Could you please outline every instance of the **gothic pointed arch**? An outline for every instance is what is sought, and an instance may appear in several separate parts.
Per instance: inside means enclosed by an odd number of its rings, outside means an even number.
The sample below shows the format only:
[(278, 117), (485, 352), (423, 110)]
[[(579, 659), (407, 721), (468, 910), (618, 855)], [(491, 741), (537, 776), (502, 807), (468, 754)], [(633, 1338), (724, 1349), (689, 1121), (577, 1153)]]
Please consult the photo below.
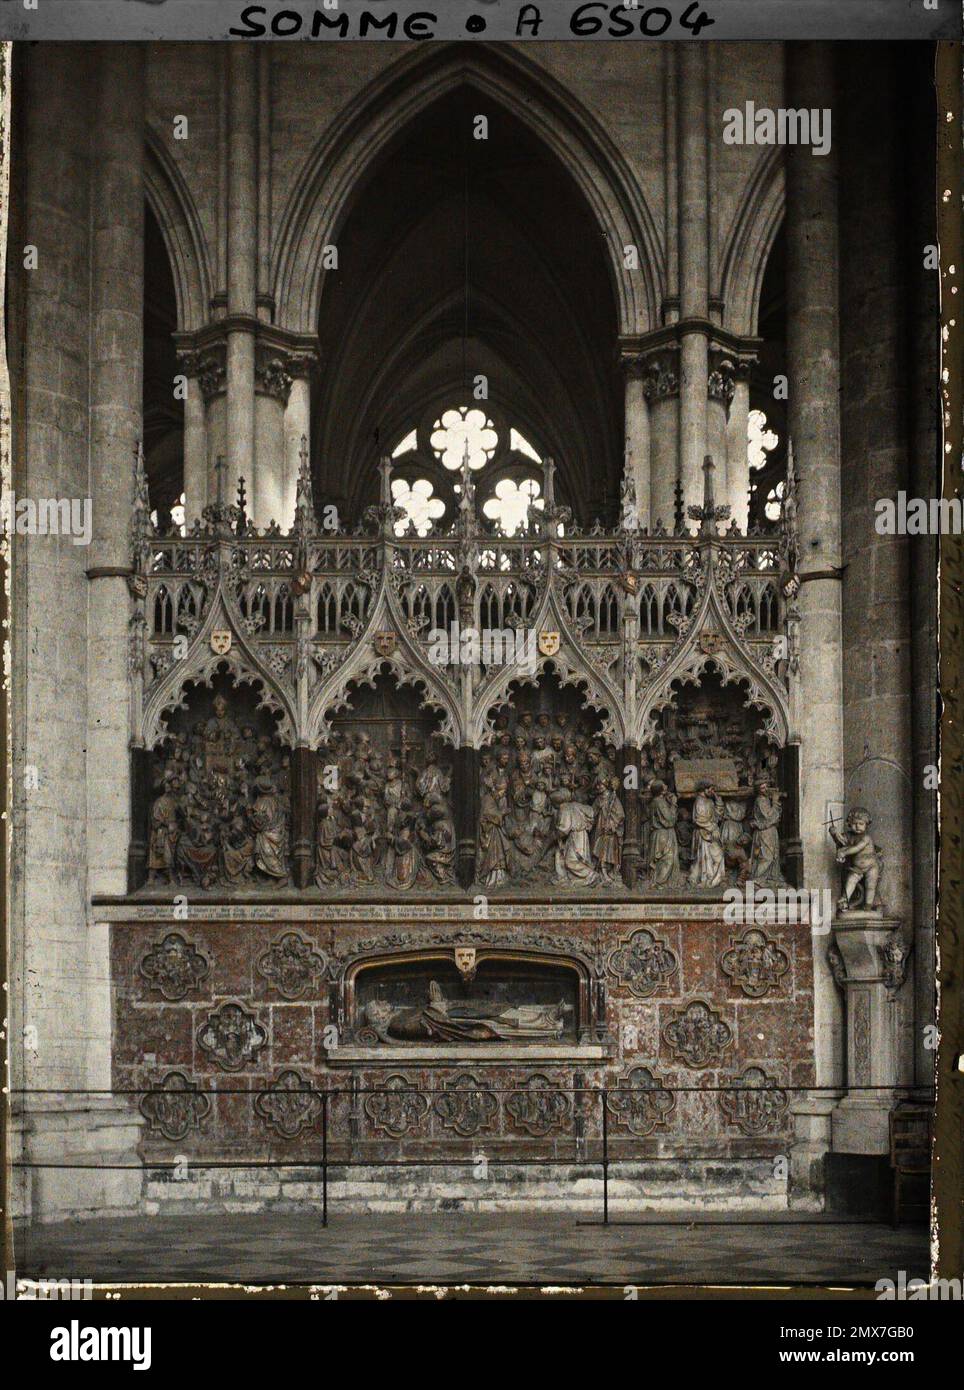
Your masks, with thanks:
[(707, 671), (716, 671), (723, 686), (739, 682), (746, 690), (746, 706), (760, 710), (765, 720), (764, 731), (773, 744), (784, 745), (791, 731), (788, 691), (779, 677), (772, 650), (745, 640), (743, 620), (733, 621), (723, 588), (726, 581), (718, 572), (718, 562), (708, 555), (702, 559), (698, 578), (699, 598), (691, 614), (683, 617), (678, 624), (679, 638), (647, 680), (638, 706), (633, 742), (644, 747), (652, 740), (660, 712), (673, 703), (680, 684), (699, 683)]
[(529, 637), (546, 648), (545, 652), (532, 651), (530, 659), (495, 667), (483, 680), (475, 697), (475, 715), (472, 725), (472, 744), (479, 748), (491, 742), (494, 734), (494, 721), (500, 708), (508, 703), (513, 685), (537, 685), (542, 675), (553, 674), (562, 686), (574, 688), (579, 693), (583, 710), (590, 711), (599, 718), (601, 736), (614, 747), (621, 747), (625, 741), (621, 694), (605, 669), (593, 665), (587, 657), (552, 589), (543, 597), (528, 628)]
[(725, 327), (736, 334), (751, 335), (758, 333), (763, 283), (768, 261), (783, 222), (786, 198), (786, 180), (784, 154), (780, 146), (763, 149), (751, 179), (747, 183), (733, 220), (721, 259), (721, 277)]
[(145, 196), (161, 231), (173, 272), (177, 306), (177, 329), (181, 332), (194, 332), (206, 322), (213, 289), (207, 246), (200, 217), (185, 178), (157, 133), (147, 128), (144, 166)]
[[(141, 744), (151, 749), (166, 736), (166, 718), (173, 710), (184, 707), (185, 692), (189, 685), (210, 685), (219, 670), (228, 674), (234, 683), (256, 686), (259, 693), (259, 705), (278, 716), (278, 737), (290, 747), (296, 742), (297, 720), (292, 691), (273, 673), (259, 655), (255, 644), (248, 640), (238, 602), (222, 584), (207, 608), (183, 658), (171, 662), (145, 694), (141, 726)], [(219, 640), (221, 634), (230, 634), (230, 646)]]
[[(317, 323), (324, 283), (321, 248), (335, 242), (353, 198), (369, 169), (410, 121), (448, 91), (470, 84), (521, 119), (564, 165), (578, 185), (604, 233), (621, 334), (642, 333), (656, 327), (661, 290), (659, 280), (660, 252), (654, 219), (624, 158), (601, 124), (559, 84), (524, 55), (483, 46), (440, 45), (433, 50), (404, 56), (368, 87), (365, 95), (350, 104), (315, 148), (281, 218), (271, 273), (280, 324), (297, 332), (312, 333)], [(626, 246), (639, 251), (640, 270), (629, 274), (623, 269)]]
[(379, 675), (388, 673), (399, 687), (412, 687), (417, 693), (420, 707), (438, 715), (440, 740), (454, 747), (460, 743), (462, 722), (455, 691), (449, 687), (439, 669), (433, 667), (410, 632), (405, 615), (390, 584), (384, 584), (372, 608), (369, 621), (343, 662), (313, 691), (305, 724), (305, 738), (310, 747), (324, 745), (330, 734), (332, 717), (350, 707), (352, 689), (363, 685), (373, 686)]

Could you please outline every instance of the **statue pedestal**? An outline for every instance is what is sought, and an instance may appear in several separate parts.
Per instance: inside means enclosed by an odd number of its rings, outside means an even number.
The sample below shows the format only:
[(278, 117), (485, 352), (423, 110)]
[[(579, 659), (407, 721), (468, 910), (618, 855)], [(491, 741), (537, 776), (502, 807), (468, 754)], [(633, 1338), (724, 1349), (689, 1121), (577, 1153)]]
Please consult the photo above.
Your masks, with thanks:
[(832, 925), (833, 942), (838, 954), (837, 973), (846, 995), (846, 1061), (847, 1093), (832, 1112), (832, 1148), (837, 1153), (873, 1155), (889, 1152), (889, 1114), (893, 1106), (897, 1081), (897, 1018), (893, 976), (888, 969), (887, 950), (900, 936), (901, 922), (878, 911), (856, 910), (839, 916)]

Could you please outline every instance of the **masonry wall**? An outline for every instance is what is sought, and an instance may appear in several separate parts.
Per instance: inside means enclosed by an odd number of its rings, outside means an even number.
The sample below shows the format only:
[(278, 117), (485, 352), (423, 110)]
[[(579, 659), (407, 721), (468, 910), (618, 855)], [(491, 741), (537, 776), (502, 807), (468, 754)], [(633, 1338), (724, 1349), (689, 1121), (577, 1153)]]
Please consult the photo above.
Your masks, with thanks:
[[(528, 71), (548, 85), (563, 106), (576, 102), (624, 170), (652, 236), (657, 307), (662, 296), (678, 294), (675, 268), (677, 195), (674, 186), (677, 168), (674, 89), (680, 45), (594, 44), (592, 56), (574, 44), (498, 45), (509, 58), (521, 87)], [(303, 189), (304, 175), (316, 150), (333, 150), (350, 133), (353, 121), (382, 95), (387, 99), (417, 66), (445, 61), (449, 45), (403, 53), (388, 44), (308, 45), (281, 43), (261, 48), (261, 77), (270, 87), (270, 128), (265, 134), (259, 178), (266, 185), (271, 224), (262, 230), (262, 258), (277, 256), (279, 238)], [(227, 82), (224, 48), (209, 45), (156, 44), (147, 53), (147, 127), (182, 183), (182, 194), (196, 217), (214, 290), (224, 290), (226, 271), (226, 128), (221, 114)], [(774, 153), (758, 146), (722, 146), (723, 111), (742, 104), (751, 91), (758, 105), (778, 105), (783, 85), (783, 53), (779, 44), (738, 44), (713, 58), (707, 77), (709, 177), (711, 295), (719, 292), (724, 271), (739, 272), (730, 259), (738, 227), (748, 216), (762, 168)], [(754, 332), (755, 324), (729, 307), (725, 322), (734, 332)], [(187, 138), (175, 138), (175, 119), (187, 116)], [(638, 331), (659, 326), (656, 321), (636, 325)], [(196, 328), (199, 323), (181, 322), (180, 328)]]
[[(332, 1163), (428, 1162), (439, 1157), (469, 1162), (481, 1149), (491, 1158), (577, 1163), (601, 1157), (601, 1089), (610, 1090), (608, 1129), (612, 1160), (669, 1165), (678, 1181), (682, 1163), (721, 1163), (734, 1198), (745, 1188), (750, 1172), (774, 1173), (773, 1156), (787, 1153), (793, 1133), (788, 1101), (813, 1082), (812, 968), (809, 926), (768, 926), (763, 930), (775, 951), (776, 971), (763, 988), (734, 976), (732, 949), (750, 928), (722, 922), (719, 909), (698, 909), (698, 916), (683, 921), (670, 909), (643, 922), (594, 920), (568, 911), (566, 920), (493, 922), (481, 934), (476, 923), (406, 921), (403, 909), (385, 924), (315, 921), (116, 921), (112, 927), (115, 1028), (114, 1085), (121, 1089), (162, 1088), (178, 1072), (176, 1106), (148, 1094), (139, 1103), (147, 1119), (140, 1150), (148, 1166), (186, 1159), (189, 1180), (209, 1193), (218, 1173), (194, 1166), (207, 1160), (231, 1164), (267, 1160), (310, 1165), (321, 1162), (323, 1122), (320, 1103), (306, 1102), (294, 1134), (280, 1131), (270, 1092), (287, 1073), (319, 1092), (330, 1091), (326, 1150)], [(507, 1047), (504, 1060), (474, 1060), (468, 1043), (425, 1048), (426, 1061), (395, 1061), (388, 1045), (377, 1059), (349, 1066), (329, 1058), (326, 1048), (338, 1034), (331, 983), (347, 963), (376, 948), (413, 953), (445, 941), (484, 940), (491, 946), (533, 947), (554, 936), (562, 943), (578, 942), (598, 961), (607, 999), (604, 1047), (573, 1046), (566, 1062), (527, 1061), (525, 1046)], [(258, 968), (272, 942), (294, 930), (326, 964), (303, 997), (286, 1000)], [(166, 999), (150, 977), (150, 954), (171, 930), (183, 935), (210, 969), (181, 999)], [(213, 1058), (201, 1039), (208, 1021), (236, 1003), (264, 1035), (245, 1063), (233, 1071)], [(705, 1002), (728, 1036), (698, 1066), (681, 1054), (671, 1027), (696, 1000)], [(677, 968), (652, 990), (635, 976), (628, 950), (643, 931), (668, 946)], [(771, 1087), (767, 1113), (744, 1114), (720, 1089), (741, 1080)], [(546, 1115), (525, 1104), (526, 1085), (558, 1091)], [(660, 1092), (654, 1108), (632, 1109), (630, 1088), (655, 1083)], [(419, 1092), (406, 1106), (378, 1099), (379, 1089), (404, 1084)], [(251, 1172), (252, 1191), (274, 1192), (284, 1174)], [(471, 1106), (451, 1102), (445, 1092), (461, 1085), (474, 1093)]]

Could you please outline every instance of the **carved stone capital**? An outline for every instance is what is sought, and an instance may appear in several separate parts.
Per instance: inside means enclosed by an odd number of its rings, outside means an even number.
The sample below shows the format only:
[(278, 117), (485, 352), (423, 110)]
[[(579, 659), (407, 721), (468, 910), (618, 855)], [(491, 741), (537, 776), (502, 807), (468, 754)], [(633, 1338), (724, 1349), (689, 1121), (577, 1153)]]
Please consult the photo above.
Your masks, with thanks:
[(224, 344), (215, 343), (203, 348), (182, 348), (178, 350), (178, 361), (181, 371), (190, 378), (196, 380), (205, 403), (226, 391), (227, 376), (226, 361), (226, 350)]
[(288, 369), (286, 357), (267, 348), (259, 351), (256, 358), (255, 375), (255, 385), (256, 393), (287, 403), (293, 379)]

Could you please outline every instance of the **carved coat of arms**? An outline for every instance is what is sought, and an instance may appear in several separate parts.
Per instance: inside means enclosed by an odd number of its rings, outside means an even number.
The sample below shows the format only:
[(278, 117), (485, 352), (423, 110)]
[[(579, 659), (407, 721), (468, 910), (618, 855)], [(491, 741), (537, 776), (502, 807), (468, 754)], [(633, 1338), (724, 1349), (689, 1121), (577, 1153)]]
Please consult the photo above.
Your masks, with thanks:
[(210, 635), (210, 645), (213, 652), (218, 655), (225, 655), (231, 650), (232, 642), (232, 635), (229, 629), (213, 629)]
[(378, 655), (385, 658), (391, 657), (397, 648), (398, 636), (393, 630), (381, 630), (373, 633), (373, 646)]
[(538, 635), (538, 648), (540, 653), (544, 656), (549, 657), (553, 656), (559, 651), (560, 643), (560, 631), (555, 631), (543, 630)]

